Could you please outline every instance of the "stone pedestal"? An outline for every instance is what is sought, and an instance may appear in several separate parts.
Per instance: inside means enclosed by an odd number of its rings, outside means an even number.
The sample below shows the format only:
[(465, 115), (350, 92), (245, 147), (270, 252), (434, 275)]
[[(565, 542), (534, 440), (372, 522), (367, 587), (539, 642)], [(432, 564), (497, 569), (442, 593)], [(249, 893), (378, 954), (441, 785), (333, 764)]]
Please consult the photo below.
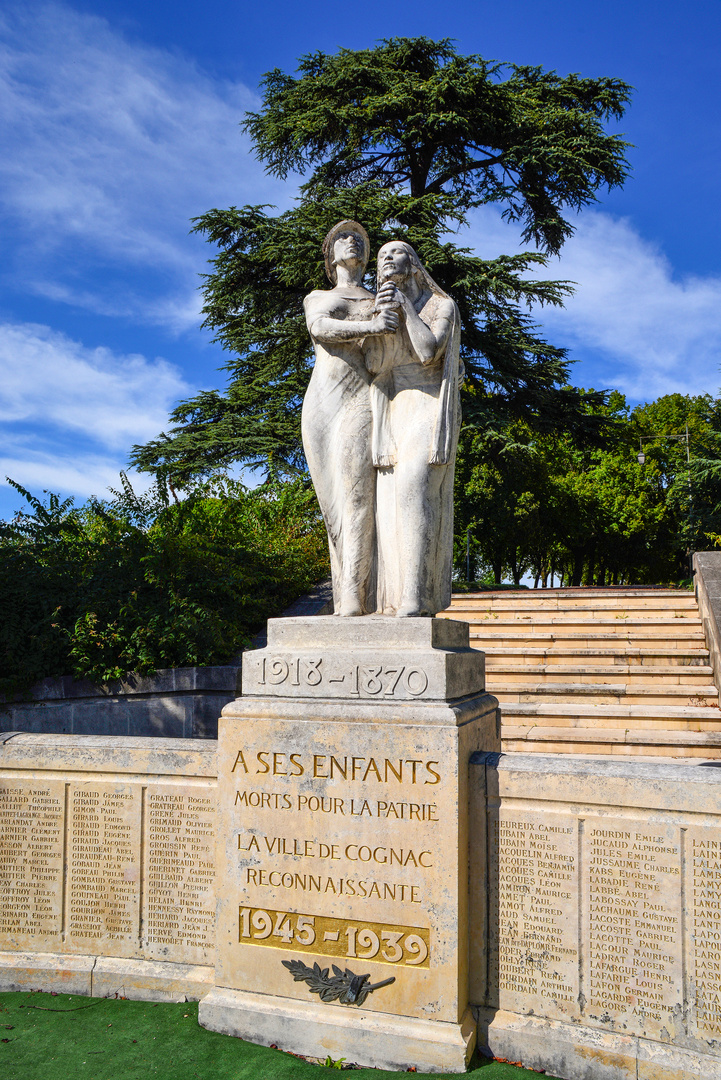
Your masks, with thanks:
[(483, 655), (469, 648), (467, 624), (436, 619), (318, 618), (270, 620), (268, 647), (244, 658), (243, 697), (225, 707), (219, 733), (218, 947), (215, 986), (200, 1004), (200, 1021), (205, 1027), (307, 1055), (347, 1059), (363, 1065), (431, 1071), (463, 1071), (475, 1043), (475, 1026), (468, 1007), (468, 762), (472, 752), (501, 748), (497, 700), (485, 693)]

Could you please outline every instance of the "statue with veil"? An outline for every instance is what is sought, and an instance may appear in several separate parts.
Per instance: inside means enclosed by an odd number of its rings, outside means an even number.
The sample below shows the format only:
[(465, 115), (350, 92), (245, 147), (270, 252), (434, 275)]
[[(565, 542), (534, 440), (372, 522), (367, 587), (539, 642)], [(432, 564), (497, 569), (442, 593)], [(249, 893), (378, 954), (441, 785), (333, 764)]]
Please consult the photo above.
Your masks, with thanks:
[(459, 385), (461, 379), (459, 314), (454, 301), (435, 283), (410, 245), (396, 240), (383, 246), (378, 255), (378, 290), (375, 298), (360, 285), (368, 256), (366, 233), (357, 223), (341, 222), (330, 232), (324, 244), (327, 272), (335, 288), (310, 294), (305, 303), (307, 321), (317, 361), (303, 407), (303, 439), (308, 463), (328, 532), (337, 615), (381, 614), (402, 617), (433, 615), (450, 604), (452, 571), (454, 466), (460, 421)]

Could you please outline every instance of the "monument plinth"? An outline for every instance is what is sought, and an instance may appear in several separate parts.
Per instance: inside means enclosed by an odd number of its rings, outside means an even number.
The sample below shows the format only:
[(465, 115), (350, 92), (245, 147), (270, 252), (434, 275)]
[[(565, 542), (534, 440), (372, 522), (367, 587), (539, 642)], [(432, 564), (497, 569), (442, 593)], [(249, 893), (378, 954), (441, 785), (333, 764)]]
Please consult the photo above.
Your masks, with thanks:
[(474, 751), (500, 749), (497, 701), (484, 692), (484, 655), (469, 648), (467, 624), (436, 619), (344, 618), (270, 620), (267, 648), (245, 656), (243, 697), (225, 707), (219, 733), (218, 953), (215, 986), (200, 1005), (200, 1022), (207, 1027), (311, 1056), (339, 1058), (389, 1069), (415, 1065), (423, 1071), (462, 1071), (475, 1044), (475, 1026), (468, 1007), (468, 762)]

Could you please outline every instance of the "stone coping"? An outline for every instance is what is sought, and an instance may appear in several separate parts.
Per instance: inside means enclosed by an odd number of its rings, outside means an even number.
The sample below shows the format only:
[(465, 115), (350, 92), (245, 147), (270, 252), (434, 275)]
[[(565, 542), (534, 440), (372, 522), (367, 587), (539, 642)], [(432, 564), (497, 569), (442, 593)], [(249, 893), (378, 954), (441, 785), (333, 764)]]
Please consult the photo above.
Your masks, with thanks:
[(701, 552), (694, 554), (693, 559), (695, 593), (703, 625), (706, 642), (714, 672), (714, 682), (721, 695), (721, 552)]
[(216, 779), (217, 740), (202, 740), (175, 738), (81, 735), (48, 733), (0, 732), (0, 769), (32, 770), (37, 772), (65, 770), (74, 774), (80, 770), (90, 772), (147, 773), (153, 776), (168, 775), (183, 777), (197, 776)]
[(476, 754), (471, 759), (471, 766), (485, 766), (489, 795), (492, 795), (493, 773), (502, 774), (503, 797), (533, 798), (545, 801), (551, 798), (548, 787), (549, 779), (557, 777), (560, 782), (553, 800), (572, 804), (687, 811), (708, 814), (721, 814), (721, 761), (650, 762), (643, 760), (618, 760), (589, 755), (539, 754), (513, 752), (497, 754)]
[(617, 760), (590, 754), (571, 757), (560, 755), (545, 756), (520, 752), (495, 754), (476, 754), (471, 760), (472, 764), (486, 763), (496, 769), (530, 773), (555, 774), (573, 776), (621, 777), (634, 780), (674, 780), (680, 782), (697, 782), (721, 784), (721, 762), (715, 761), (702, 762), (694, 760), (674, 762), (660, 760), (634, 759)]
[(33, 705), (43, 701), (58, 701), (88, 698), (103, 698), (130, 695), (146, 695), (204, 691), (226, 692), (233, 694), (239, 692), (241, 664), (237, 664), (161, 669), (149, 677), (130, 672), (122, 679), (103, 684), (96, 684), (86, 680), (77, 680), (70, 676), (40, 680), (24, 694), (10, 695), (0, 695), (0, 704), (16, 706)]

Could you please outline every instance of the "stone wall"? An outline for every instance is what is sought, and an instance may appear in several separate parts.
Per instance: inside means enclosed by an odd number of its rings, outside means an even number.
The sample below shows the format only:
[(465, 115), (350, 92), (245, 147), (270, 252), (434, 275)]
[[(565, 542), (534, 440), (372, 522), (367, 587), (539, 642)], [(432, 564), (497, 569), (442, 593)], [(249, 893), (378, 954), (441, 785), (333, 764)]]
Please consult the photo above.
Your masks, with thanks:
[(217, 738), (217, 721), (224, 706), (240, 693), (241, 666), (239, 662), (231, 665), (181, 668), (162, 670), (147, 678), (131, 673), (121, 680), (101, 686), (67, 677), (42, 680), (31, 689), (26, 700), (0, 702), (0, 728), (9, 731), (60, 734), (209, 739)]
[(718, 762), (692, 764), (616, 761), (560, 755), (481, 755), (471, 767), (476, 837), (472, 846), (475, 920), (472, 942), (473, 1000), (479, 1004), (479, 1042), (493, 1053), (565, 1078), (674, 1078), (721, 1075), (721, 769)]
[(200, 997), (213, 982), (215, 902), (216, 745), (215, 741), (22, 734), (3, 734), (0, 743), (0, 988), (20, 990), (44, 988), (97, 996), (115, 995), (153, 1000), (181, 1000)]
[[(25, 700), (6, 699), (0, 696), (0, 728), (9, 731), (43, 733), (209, 739), (216, 739), (218, 719), (224, 706), (238, 696), (241, 688), (241, 654), (226, 665), (190, 667), (161, 670), (146, 678), (131, 672), (123, 679), (102, 686), (68, 677), (42, 680), (30, 689)], [(328, 614), (333, 610), (331, 582), (326, 580), (296, 601), (283, 613), (284, 617)], [(251, 649), (259, 649), (266, 645), (267, 633), (265, 628), (252, 638)]]
[[(471, 762), (471, 994), (479, 1021), (479, 1044), (491, 1053), (570, 1080), (680, 1080), (721, 1074), (721, 767), (715, 762), (687, 764), (623, 761), (564, 755), (484, 754)], [(213, 986), (215, 889), (216, 742), (210, 741), (27, 734), (0, 735), (0, 989), (63, 989), (73, 993), (160, 1000), (200, 998)]]

